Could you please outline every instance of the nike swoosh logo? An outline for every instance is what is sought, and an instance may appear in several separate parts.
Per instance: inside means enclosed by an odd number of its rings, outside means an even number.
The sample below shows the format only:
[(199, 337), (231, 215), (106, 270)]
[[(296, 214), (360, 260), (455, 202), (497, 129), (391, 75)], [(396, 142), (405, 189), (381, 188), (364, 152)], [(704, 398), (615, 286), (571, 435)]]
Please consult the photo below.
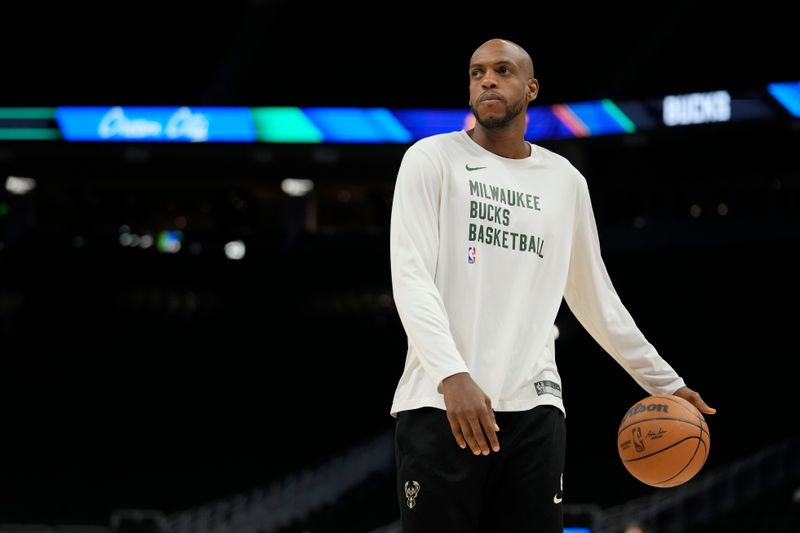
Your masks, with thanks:
[(561, 496), (560, 498), (558, 494), (555, 494), (553, 500), (554, 503), (557, 504), (561, 503), (563, 498)]
[(488, 168), (486, 167), (470, 167), (467, 163), (465, 167), (467, 171), (473, 171)]

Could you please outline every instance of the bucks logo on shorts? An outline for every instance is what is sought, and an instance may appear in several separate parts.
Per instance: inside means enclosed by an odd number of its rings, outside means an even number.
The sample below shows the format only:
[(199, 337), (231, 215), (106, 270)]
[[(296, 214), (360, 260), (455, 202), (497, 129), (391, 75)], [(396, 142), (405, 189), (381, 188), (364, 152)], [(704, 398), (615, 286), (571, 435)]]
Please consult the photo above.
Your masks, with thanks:
[(410, 509), (414, 507), (416, 503), (415, 499), (419, 493), (420, 489), (420, 484), (416, 481), (406, 481), (404, 485), (404, 490), (407, 500), (407, 505)]

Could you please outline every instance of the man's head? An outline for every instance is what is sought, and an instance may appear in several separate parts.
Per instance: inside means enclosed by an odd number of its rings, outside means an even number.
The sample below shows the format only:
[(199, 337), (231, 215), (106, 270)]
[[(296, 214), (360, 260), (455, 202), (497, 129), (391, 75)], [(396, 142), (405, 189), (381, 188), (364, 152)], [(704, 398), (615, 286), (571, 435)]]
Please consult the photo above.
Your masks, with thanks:
[(504, 127), (516, 120), (526, 120), (523, 111), (527, 110), (528, 104), (536, 98), (538, 91), (538, 82), (534, 77), (533, 63), (528, 53), (520, 46), (510, 41), (502, 39), (491, 39), (476, 49), (471, 58), (469, 68), (469, 77), (470, 107), (480, 125), (488, 129)]

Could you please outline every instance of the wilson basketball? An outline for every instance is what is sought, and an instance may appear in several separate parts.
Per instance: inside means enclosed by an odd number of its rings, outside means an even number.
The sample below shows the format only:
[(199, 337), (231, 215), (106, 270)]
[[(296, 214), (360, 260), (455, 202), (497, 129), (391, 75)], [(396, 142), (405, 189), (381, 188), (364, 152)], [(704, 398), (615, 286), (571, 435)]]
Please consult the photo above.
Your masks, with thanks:
[(687, 482), (701, 470), (709, 453), (710, 439), (709, 430), (702, 413), (689, 402), (674, 395), (652, 395), (638, 402), (627, 411), (619, 427), (617, 444), (620, 458), (628, 472), (641, 482), (654, 487), (673, 487)]

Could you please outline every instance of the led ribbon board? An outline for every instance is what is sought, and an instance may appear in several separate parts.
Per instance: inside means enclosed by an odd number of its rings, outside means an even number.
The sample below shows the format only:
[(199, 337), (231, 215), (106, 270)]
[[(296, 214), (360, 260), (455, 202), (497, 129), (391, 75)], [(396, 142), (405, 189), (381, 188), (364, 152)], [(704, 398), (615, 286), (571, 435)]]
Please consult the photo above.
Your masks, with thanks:
[(61, 134), (55, 120), (56, 108), (0, 108), (0, 140), (57, 140), (61, 138)]
[[(475, 127), (475, 118), (469, 109), (391, 109), (379, 107), (126, 107), (81, 107), (65, 106), (54, 108), (0, 108), (0, 140), (53, 140), (63, 138), (68, 141), (116, 142), (354, 143), (359, 144), (384, 143), (409, 144), (425, 137)], [(800, 81), (778, 82), (745, 94), (720, 91), (667, 96), (662, 99), (656, 98), (615, 102), (610, 99), (529, 107), (527, 115), (526, 139), (532, 142), (634, 133), (672, 127), (724, 122), (729, 123), (780, 118), (787, 116), (800, 117)]]
[(769, 84), (768, 89), (769, 93), (788, 111), (796, 118), (800, 118), (800, 80), (793, 82), (786, 82)]
[(59, 107), (56, 111), (56, 118), (65, 139), (69, 141), (116, 141), (139, 142), (254, 142), (257, 138), (249, 108), (224, 107), (117, 107)]

